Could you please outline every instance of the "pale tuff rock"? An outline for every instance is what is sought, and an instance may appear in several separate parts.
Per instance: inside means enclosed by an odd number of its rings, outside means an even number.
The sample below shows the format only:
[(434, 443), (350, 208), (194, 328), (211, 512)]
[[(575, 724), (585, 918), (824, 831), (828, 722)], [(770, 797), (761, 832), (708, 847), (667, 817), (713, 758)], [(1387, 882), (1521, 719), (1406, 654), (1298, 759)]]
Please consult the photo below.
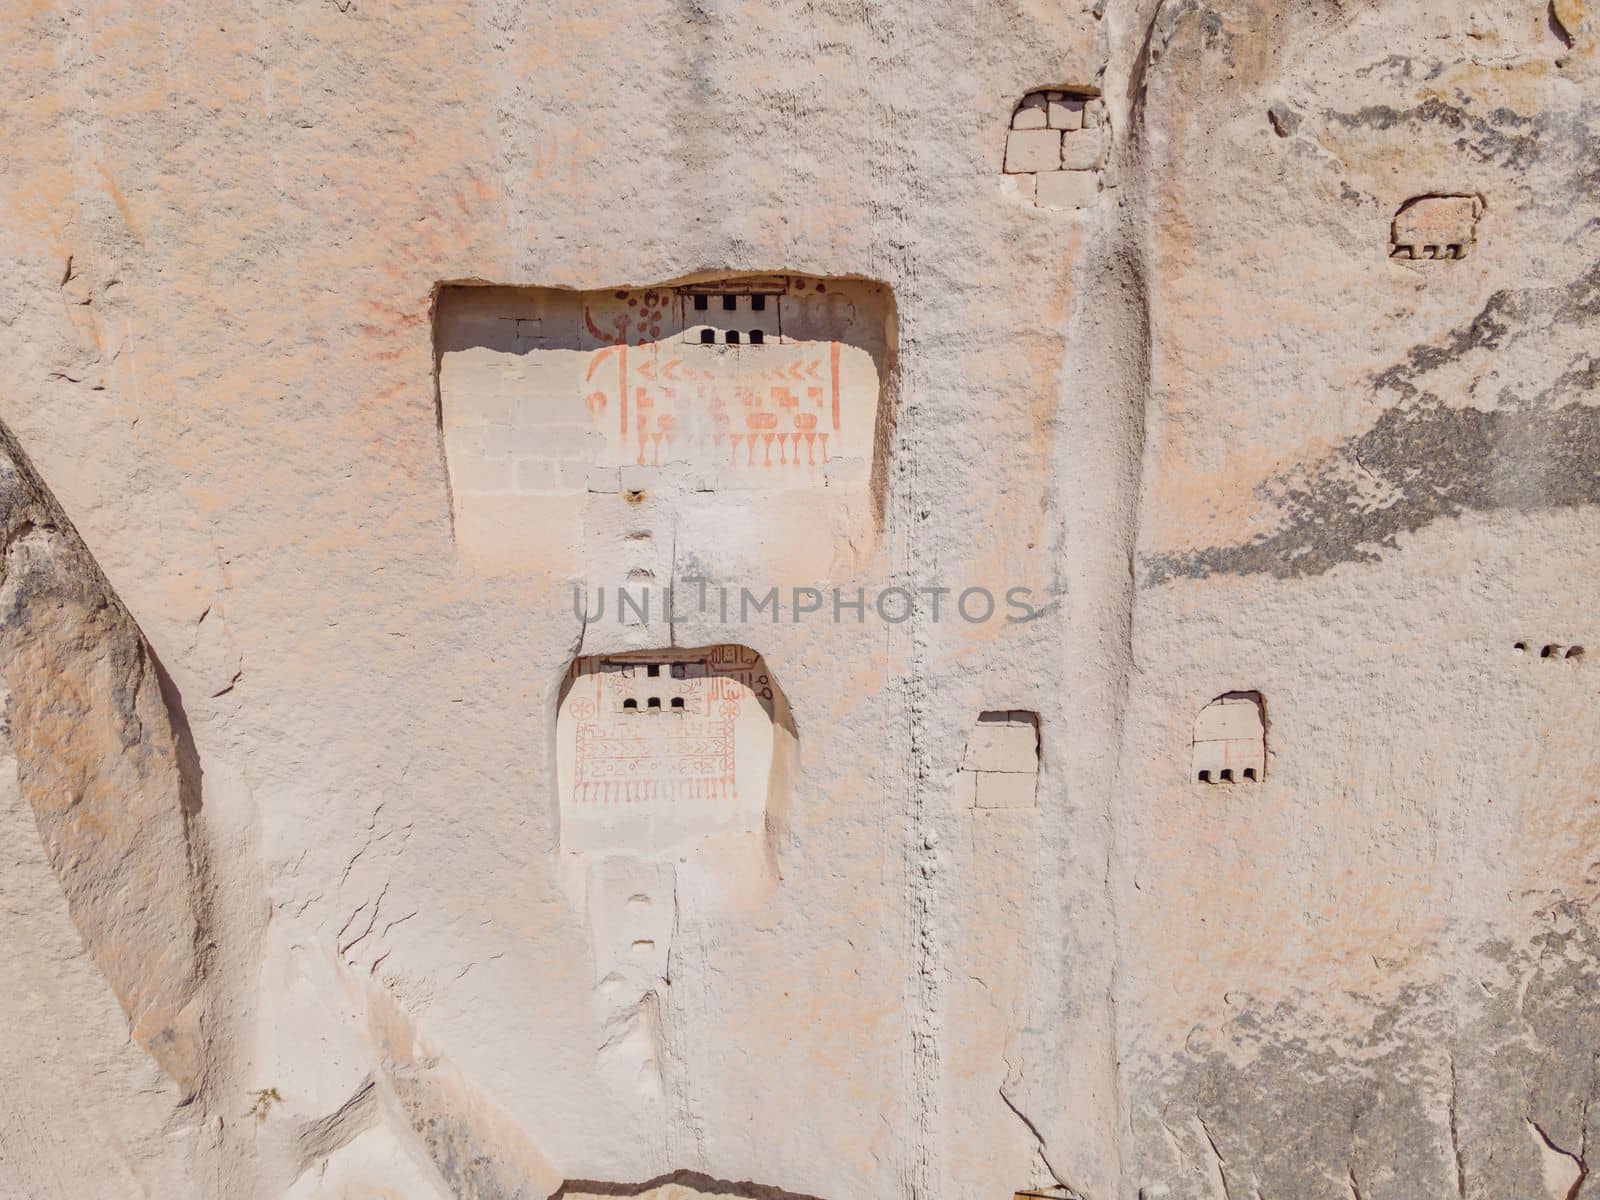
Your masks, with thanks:
[[(649, 1196), (651, 1200), (1069, 1200), (1573, 1200), (1587, 1196), (1600, 1126), (1600, 834), (1594, 661), (1600, 501), (1600, 104), (1588, 0), (1092, 0), (981, 6), (933, 0), (838, 4), (154, 4), (9, 6), (0, 164), (0, 414), (60, 504), (4, 443), (0, 669), (10, 690), (17, 786), (5, 899), (15, 1097), (0, 1108), (0, 1187), (25, 1196), (227, 1200)], [(893, 587), (917, 601), (902, 619), (873, 604)], [(968, 589), (988, 590), (995, 618), (965, 616)]]
[(1266, 754), (1264, 712), (1261, 698), (1255, 693), (1233, 693), (1214, 700), (1201, 711), (1195, 719), (1191, 772), (1202, 783), (1260, 782), (1265, 776)]
[(197, 995), (204, 950), (198, 916), (203, 901), (202, 858), (191, 827), (199, 804), (197, 766), (168, 707), (160, 672), (131, 617), (115, 597), (70, 522), (42, 484), (9, 433), (0, 428), (0, 670), (9, 688), (8, 716), (20, 791), (32, 808), (45, 849), (89, 954), (110, 984), (128, 1018), (133, 1040), (150, 1053), (187, 1095), (198, 1085), (203, 1066)]
[(7, 743), (0, 751), (0, 840), (5, 856), (0, 865), (0, 950), (6, 963), (6, 985), (0, 989), (0, 1022), (9, 1033), (0, 1040), (0, 1076), (8, 1082), (0, 1097), (0, 1196), (31, 1200), (79, 1200), (83, 1196), (186, 1195), (194, 1129), (174, 1109), (180, 1097), (174, 1085), (163, 1080), (153, 1059), (127, 1038), (128, 1020), (82, 941), (41, 843), (33, 811), (18, 791), (15, 760)]
[[(292, 917), (274, 923), (264, 947), (263, 985), (281, 991), (271, 1028), (265, 1028), (253, 1066), (260, 1079), (277, 1079), (277, 1086), (251, 1088), (253, 1139), (260, 1160), (260, 1193), (304, 1200), (330, 1200), (389, 1188), (402, 1197), (468, 1197), (474, 1200), (549, 1196), (562, 1179), (532, 1135), (464, 1077), (425, 1030), (367, 970), (355, 970), (322, 947)], [(320, 1047), (317, 1057), (303, 1054), (307, 1042)]]
[(1047, 208), (1078, 209), (1089, 207), (1095, 200), (1099, 192), (1099, 181), (1095, 172), (1087, 170), (1061, 170), (1038, 175), (1036, 197), (1037, 205)]

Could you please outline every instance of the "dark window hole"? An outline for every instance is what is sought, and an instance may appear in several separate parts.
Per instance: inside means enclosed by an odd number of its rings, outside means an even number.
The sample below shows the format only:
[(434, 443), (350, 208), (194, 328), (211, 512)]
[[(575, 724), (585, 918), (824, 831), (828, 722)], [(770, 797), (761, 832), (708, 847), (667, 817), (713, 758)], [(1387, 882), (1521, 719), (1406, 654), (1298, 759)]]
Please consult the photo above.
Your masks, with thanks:
[(1251, 781), (1255, 781), (1257, 776), (1255, 768), (1246, 768), (1243, 772), (1243, 779)]
[(649, 664), (647, 667), (647, 676), (651, 678), (656, 678), (660, 676), (661, 664)]
[(758, 329), (750, 331), (749, 336), (750, 345), (759, 345), (764, 343), (764, 331)]
[(1211, 782), (1211, 772), (1208, 770), (1203, 770), (1198, 773), (1198, 780), (1202, 782)]
[(624, 699), (622, 706), (624, 710), (636, 710), (638, 707), (638, 703), (636, 699), (632, 698)]
[(1223, 769), (1220, 774), (1223, 781), (1228, 782), (1233, 782), (1233, 773), (1232, 769)]
[(766, 296), (757, 294), (751, 297), (751, 307), (752, 311), (764, 311), (766, 306)]
[(705, 328), (700, 331), (700, 342), (703, 344), (713, 344), (715, 341), (715, 331), (709, 328)]
[(1582, 657), (1584, 653), (1584, 647), (1580, 646), (1573, 646), (1568, 649), (1565, 656), (1568, 659), (1577, 659)]
[(659, 697), (650, 697), (647, 703), (647, 707), (652, 710), (659, 710), (661, 707), (661, 702)]
[(732, 311), (736, 309), (737, 305), (737, 296), (732, 294), (726, 294), (722, 296), (722, 308), (726, 311)]
[(1540, 657), (1548, 659), (1556, 655), (1558, 648), (1553, 645), (1545, 645), (1541, 650)]
[(683, 697), (673, 697), (671, 700), (671, 708), (675, 710), (683, 710), (685, 707), (685, 701)]
[(706, 311), (709, 306), (709, 297), (702, 294), (698, 294), (693, 297), (693, 308), (697, 311)]
[(736, 330), (729, 330), (726, 334), (726, 343), (732, 345), (736, 345), (740, 343), (740, 333)]
[(1527, 648), (1527, 643), (1520, 641), (1514, 643), (1514, 650), (1518, 652), (1526, 652)]

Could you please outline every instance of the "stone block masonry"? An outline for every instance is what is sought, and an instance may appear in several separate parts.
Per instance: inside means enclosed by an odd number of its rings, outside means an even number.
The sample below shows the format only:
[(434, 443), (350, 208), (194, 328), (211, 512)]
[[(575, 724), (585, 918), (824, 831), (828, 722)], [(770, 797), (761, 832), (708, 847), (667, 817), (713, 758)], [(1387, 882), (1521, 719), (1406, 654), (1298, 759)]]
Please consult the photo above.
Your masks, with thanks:
[(1106, 157), (1108, 140), (1101, 99), (1089, 92), (1066, 90), (1036, 90), (1024, 96), (1013, 113), (1005, 144), (1003, 172), (1011, 178), (1014, 193), (1041, 208), (1065, 210), (1088, 208), (1100, 193), (1100, 172)]
[(981, 713), (966, 743), (958, 774), (963, 794), (971, 807), (982, 809), (1025, 809), (1034, 807), (1039, 763), (1039, 731), (1037, 713), (1021, 710), (994, 710)]

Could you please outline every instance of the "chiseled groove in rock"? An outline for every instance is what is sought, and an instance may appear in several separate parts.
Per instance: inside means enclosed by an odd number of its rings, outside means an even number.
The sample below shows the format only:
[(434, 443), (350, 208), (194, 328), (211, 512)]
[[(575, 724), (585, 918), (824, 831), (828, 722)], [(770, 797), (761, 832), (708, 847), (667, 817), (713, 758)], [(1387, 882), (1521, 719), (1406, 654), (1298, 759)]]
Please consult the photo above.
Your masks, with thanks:
[(189, 828), (199, 804), (199, 777), (192, 742), (165, 698), (172, 692), (128, 611), (121, 605), (75, 530), (8, 430), (0, 426), (0, 666), (9, 684), (19, 786), (34, 813), (45, 850), (86, 948), (128, 1017), (132, 1036), (191, 1097), (198, 1087), (203, 1066), (197, 998), (204, 962), (201, 912), (204, 870)]
[[(1150, 253), (1153, 220), (1146, 136), (1149, 113), (1146, 78), (1178, 22), (1198, 10), (1208, 38), (1217, 35), (1214, 15), (1191, 0), (1179, 5), (1160, 3), (1127, 13), (1120, 41), (1127, 59), (1117, 63), (1121, 88), (1107, 87), (1105, 99), (1116, 126), (1125, 131), (1114, 148), (1113, 164), (1124, 186), (1100, 256), (1086, 259), (1085, 277), (1101, 281), (1086, 292), (1102, 313), (1098, 366), (1107, 399), (1118, 407), (1110, 428), (1120, 466), (1107, 508), (1114, 527), (1104, 583), (1108, 639), (1116, 648), (1101, 673), (1111, 698), (1103, 732), (1107, 745), (1107, 767), (1098, 804), (1105, 830), (1103, 890), (1109, 950), (1105, 978), (1107, 1099), (1103, 1101), (1111, 1160), (1092, 1182), (1102, 1188), (1109, 1177), (1117, 1195), (1126, 1193), (1133, 1150), (1126, 1132), (1132, 1126), (1129, 1090), (1124, 1076), (1117, 1006), (1123, 983), (1123, 938), (1115, 888), (1123, 815), (1119, 802), (1130, 693), (1133, 685), (1139, 532), (1143, 511), (1144, 474), (1153, 390), (1152, 265)], [(1040, 1154), (1060, 1183), (1075, 1197), (1074, 1182), (1091, 1188), (1089, 1179), (1069, 1180), (1048, 1157), (1041, 1137)]]

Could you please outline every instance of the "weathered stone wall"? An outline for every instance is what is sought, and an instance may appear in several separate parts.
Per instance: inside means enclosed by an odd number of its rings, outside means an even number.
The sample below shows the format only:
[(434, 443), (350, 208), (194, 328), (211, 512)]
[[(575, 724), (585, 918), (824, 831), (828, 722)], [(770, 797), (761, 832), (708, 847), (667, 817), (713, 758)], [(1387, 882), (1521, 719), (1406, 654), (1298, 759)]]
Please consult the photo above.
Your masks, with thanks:
[[(13, 520), (6, 594), (54, 563), (45, 599), (0, 613), (19, 779), (89, 958), (176, 1089), (114, 1108), (140, 1148), (164, 1110), (172, 1135), (125, 1187), (204, 1197), (667, 1195), (955, 1198), (1051, 1187), (1094, 1199), (1585, 1197), (1596, 1018), (1596, 532), (1597, 23), (1576, 0), (889, 2), (670, 0), (576, 6), (326, 0), (198, 7), (6, 3), (0, 178), (0, 412), (23, 506), (49, 505), (53, 551)], [(764, 804), (741, 793), (733, 839), (584, 811), (581, 855), (564, 827), (561, 715), (575, 664), (680, 663), (710, 647), (737, 648), (782, 687), (762, 719)], [(61, 1012), (62, 1062), (103, 1063), (104, 1022), (81, 963)], [(120, 1195), (100, 1150), (15, 1185), (30, 1196)], [(751, 292), (834, 301), (795, 354)], [(7, 952), (42, 954), (47, 903), (35, 887)], [(846, 465), (815, 464), (837, 386)], [(4, 1138), (36, 1149), (46, 1116), (10, 1109)], [(696, 316), (695, 292), (746, 297), (716, 321)], [(650, 615), (617, 610), (621, 586), (658, 589)], [(84, 827), (99, 841), (75, 857), (58, 830)]]

